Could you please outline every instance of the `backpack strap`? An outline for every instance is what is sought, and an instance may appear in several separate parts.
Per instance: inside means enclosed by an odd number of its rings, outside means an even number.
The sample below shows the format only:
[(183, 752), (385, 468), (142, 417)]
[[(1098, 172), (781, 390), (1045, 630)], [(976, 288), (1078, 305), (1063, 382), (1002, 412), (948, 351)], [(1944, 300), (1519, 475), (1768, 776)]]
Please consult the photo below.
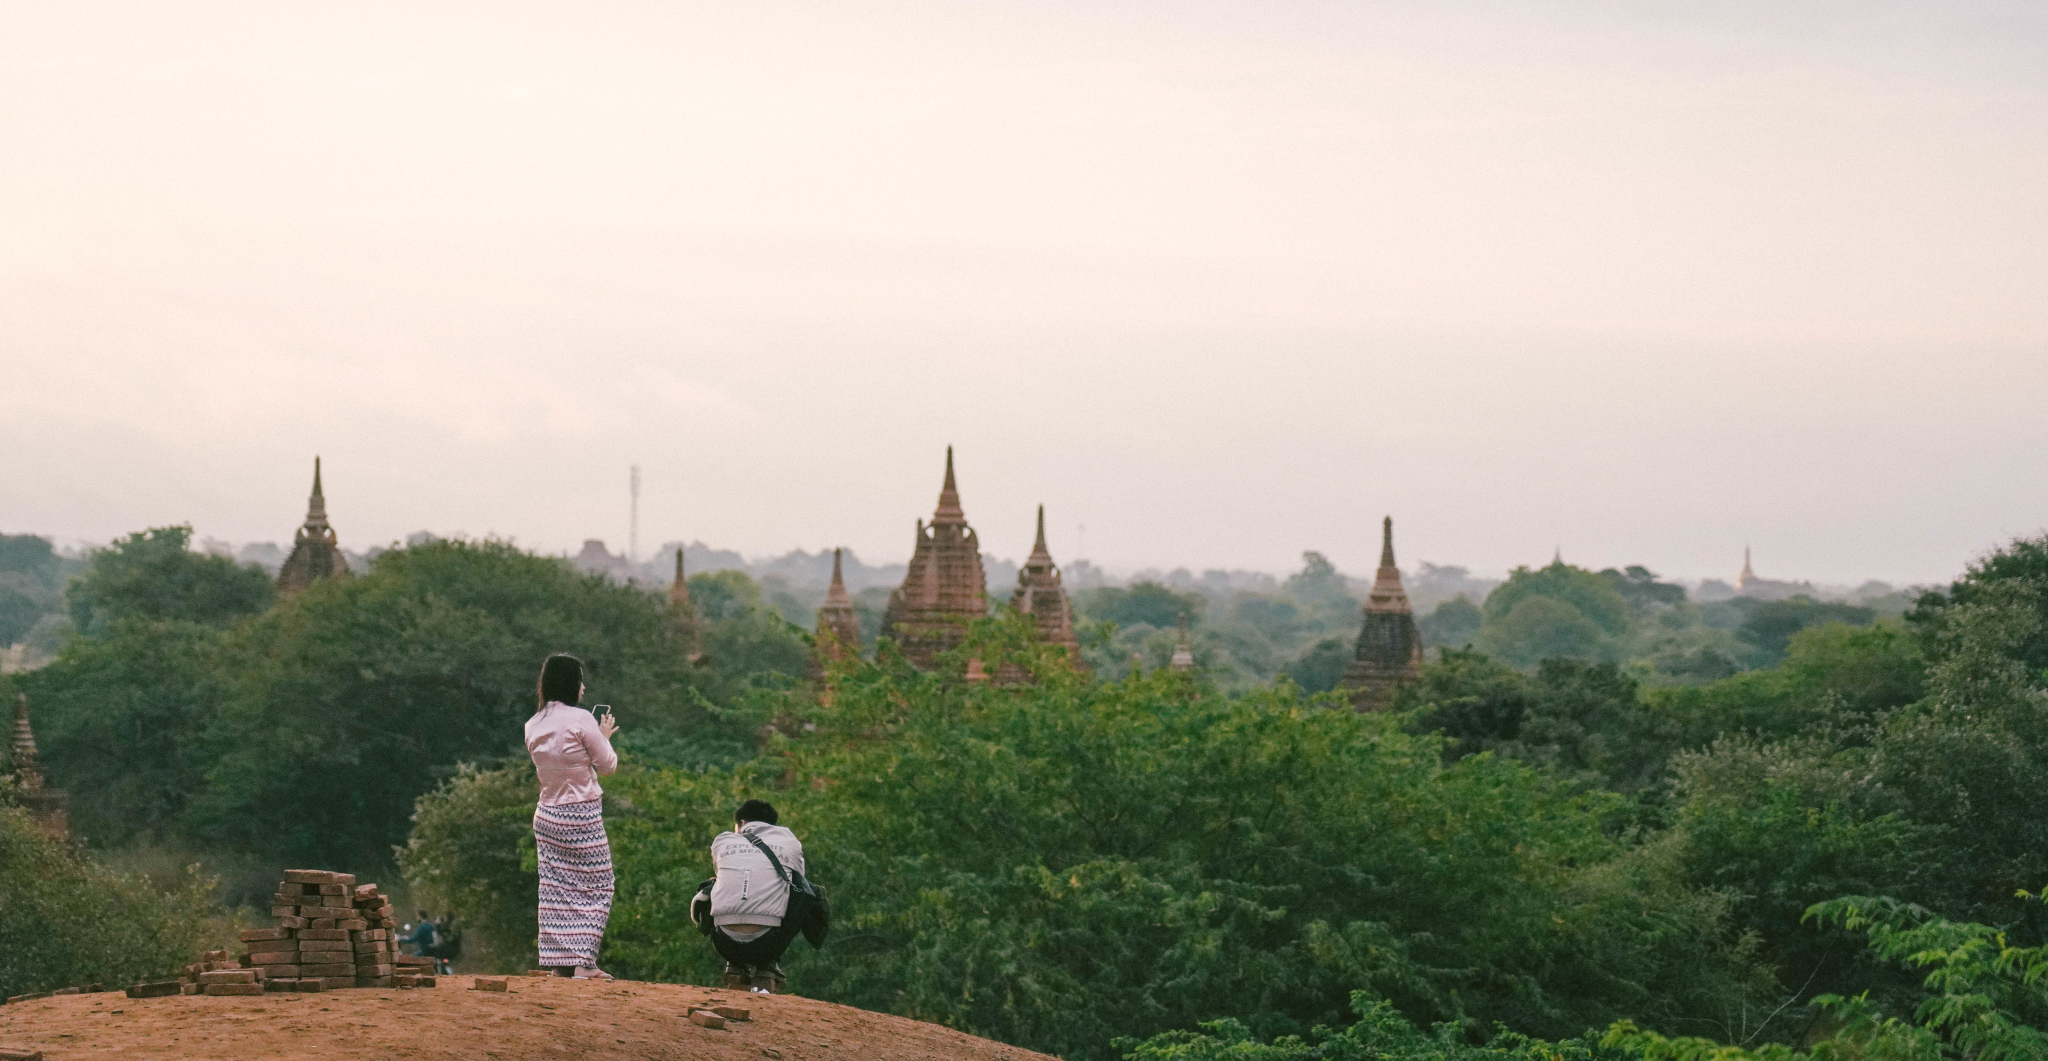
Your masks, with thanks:
[(771, 848), (759, 839), (749, 834), (739, 833), (742, 837), (750, 842), (767, 857), (778, 876), (788, 885), (794, 888), (794, 883), (790, 874), (783, 866)]

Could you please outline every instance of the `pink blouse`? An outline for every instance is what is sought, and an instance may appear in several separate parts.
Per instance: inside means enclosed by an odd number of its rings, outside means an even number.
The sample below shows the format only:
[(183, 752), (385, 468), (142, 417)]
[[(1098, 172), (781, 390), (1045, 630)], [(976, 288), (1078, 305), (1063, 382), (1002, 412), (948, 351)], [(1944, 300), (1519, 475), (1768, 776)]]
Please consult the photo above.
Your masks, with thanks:
[(618, 764), (617, 755), (588, 709), (551, 701), (525, 723), (525, 743), (537, 771), (541, 788), (539, 804), (547, 807), (598, 800), (603, 794), (596, 777), (613, 773)]

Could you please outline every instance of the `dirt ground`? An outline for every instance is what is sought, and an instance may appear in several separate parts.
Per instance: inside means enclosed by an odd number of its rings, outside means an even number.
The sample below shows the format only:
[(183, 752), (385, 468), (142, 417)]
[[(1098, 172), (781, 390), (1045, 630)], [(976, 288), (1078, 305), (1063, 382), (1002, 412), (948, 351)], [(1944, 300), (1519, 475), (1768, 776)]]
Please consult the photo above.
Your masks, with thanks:
[[(984, 1040), (939, 1026), (792, 996), (765, 996), (677, 985), (512, 976), (508, 993), (471, 991), (472, 976), (447, 976), (433, 989), (353, 989), (317, 994), (131, 999), (118, 991), (0, 1005), (0, 1047), (40, 1048), (48, 1061), (291, 1058), (501, 1059), (687, 1059), (707, 1061), (924, 1061), (928, 1059), (976, 1059), (980, 1061), (1050, 1061), (1045, 1055)], [(709, 1000), (751, 1009), (751, 1019), (714, 1031), (689, 1022), (688, 1009)]]

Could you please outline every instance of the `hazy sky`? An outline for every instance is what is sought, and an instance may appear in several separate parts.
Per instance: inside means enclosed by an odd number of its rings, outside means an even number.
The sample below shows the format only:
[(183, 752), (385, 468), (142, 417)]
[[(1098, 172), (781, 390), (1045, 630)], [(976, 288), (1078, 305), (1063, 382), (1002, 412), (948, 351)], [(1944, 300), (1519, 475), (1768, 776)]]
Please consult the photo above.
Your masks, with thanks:
[(1375, 563), (1378, 517), (1394, 514), (1402, 556), (1499, 571), (1552, 554), (1592, 566), (1638, 562), (1675, 576), (1733, 576), (1746, 542), (1773, 578), (1940, 580), (1998, 541), (2048, 526), (2048, 425), (2048, 8), (2029, 2), (1128, 2), (801, 4), (778, 2), (181, 3), (0, 0), (0, 528), (89, 540), (176, 521), (229, 540), (288, 540), (320, 453), (336, 527), (357, 548), (420, 530), (504, 535), (546, 551), (627, 538), (627, 465), (644, 466), (641, 543), (694, 538), (755, 554), (845, 544), (873, 562), (904, 558), (954, 443), (966, 509), (989, 552), (1021, 557), (1043, 501), (1056, 557), (1108, 565), (1289, 568), (1311, 547), (1358, 573)]

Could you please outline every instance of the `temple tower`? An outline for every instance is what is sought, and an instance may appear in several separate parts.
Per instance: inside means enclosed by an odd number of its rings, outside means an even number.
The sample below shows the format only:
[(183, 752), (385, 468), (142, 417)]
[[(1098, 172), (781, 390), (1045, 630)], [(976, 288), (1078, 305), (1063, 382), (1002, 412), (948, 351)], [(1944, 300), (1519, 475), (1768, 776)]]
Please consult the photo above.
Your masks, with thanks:
[[(1018, 585), (1009, 603), (1016, 610), (1034, 617), (1038, 638), (1045, 643), (1062, 646), (1071, 665), (1082, 667), (1080, 648), (1074, 627), (1072, 603), (1063, 586), (1060, 572), (1050, 556), (1046, 542), (1044, 508), (1038, 507), (1036, 535), (1033, 549), (1018, 575)], [(1000, 677), (1004, 681), (1024, 679), (1021, 669), (1006, 665)]]
[(918, 521), (915, 548), (903, 583), (892, 593), (884, 615), (883, 629), (894, 638), (906, 658), (921, 669), (933, 666), (937, 656), (963, 643), (968, 622), (987, 617), (986, 581), (976, 533), (966, 522), (955, 482), (952, 449), (949, 445), (942, 491), (931, 524)]
[(859, 657), (861, 638), (857, 616), (843, 580), (841, 549), (835, 548), (831, 581), (823, 603), (816, 613), (816, 624), (808, 672), (813, 681), (822, 681), (828, 663)]
[(347, 577), (351, 574), (338, 546), (336, 533), (328, 522), (321, 479), (320, 460), (316, 455), (315, 472), (306, 520), (296, 533), (293, 548), (280, 570), (278, 585), (280, 595), (291, 596), (305, 589), (318, 579)]
[(66, 793), (45, 787), (46, 775), (40, 761), (29, 718), (29, 703), (26, 694), (20, 694), (18, 699), (10, 746), (12, 764), (21, 789), (20, 801), (32, 818), (46, 834), (61, 839), (68, 835), (68, 797)]
[(670, 608), (669, 620), (671, 637), (689, 662), (702, 662), (702, 622), (690, 597), (685, 569), (685, 548), (679, 544), (676, 551), (674, 579), (668, 593)]
[(1196, 666), (1192, 651), (1189, 629), (1188, 616), (1183, 612), (1179, 625), (1176, 644), (1168, 665), (1169, 670), (1176, 672), (1192, 672)]
[(1348, 665), (1338, 688), (1348, 691), (1354, 707), (1361, 712), (1385, 708), (1396, 686), (1417, 676), (1422, 659), (1422, 642), (1395, 563), (1390, 516), (1383, 521), (1383, 549), (1376, 578), (1363, 609), (1363, 622), (1352, 662)]

